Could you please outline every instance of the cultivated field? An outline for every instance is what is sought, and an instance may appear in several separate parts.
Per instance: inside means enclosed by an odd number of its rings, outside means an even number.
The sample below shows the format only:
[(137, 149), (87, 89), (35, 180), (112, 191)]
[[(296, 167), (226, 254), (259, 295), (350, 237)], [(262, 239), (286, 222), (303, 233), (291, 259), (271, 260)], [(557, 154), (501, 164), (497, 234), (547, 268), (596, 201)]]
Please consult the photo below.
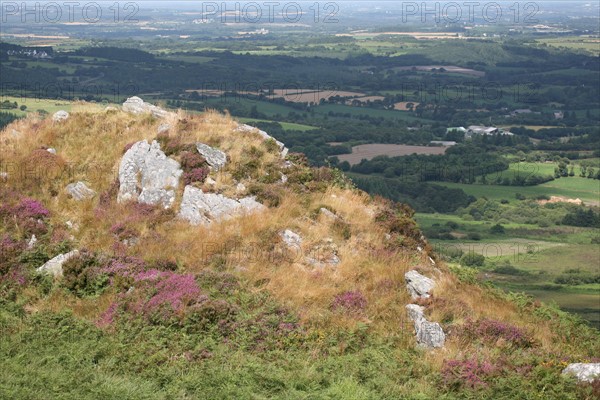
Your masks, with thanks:
[(366, 145), (353, 146), (351, 154), (338, 155), (338, 158), (342, 161), (348, 161), (351, 165), (358, 164), (363, 159), (369, 160), (377, 156), (384, 155), (391, 157), (411, 155), (412, 154), (420, 154), (435, 155), (444, 154), (447, 148), (442, 146), (438, 147), (404, 145), (384, 144), (364, 144)]

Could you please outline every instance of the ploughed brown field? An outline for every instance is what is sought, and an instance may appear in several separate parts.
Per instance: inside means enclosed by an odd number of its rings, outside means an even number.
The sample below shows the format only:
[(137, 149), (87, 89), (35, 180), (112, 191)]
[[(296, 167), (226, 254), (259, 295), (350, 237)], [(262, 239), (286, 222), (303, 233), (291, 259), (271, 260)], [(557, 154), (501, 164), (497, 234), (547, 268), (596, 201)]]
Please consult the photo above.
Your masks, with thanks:
[(358, 164), (363, 159), (369, 160), (380, 155), (386, 155), (391, 157), (415, 154), (437, 155), (444, 154), (448, 147), (444, 146), (433, 147), (425, 146), (402, 145), (388, 144), (364, 144), (366, 145), (353, 146), (351, 154), (338, 155), (339, 161), (348, 161), (351, 165)]

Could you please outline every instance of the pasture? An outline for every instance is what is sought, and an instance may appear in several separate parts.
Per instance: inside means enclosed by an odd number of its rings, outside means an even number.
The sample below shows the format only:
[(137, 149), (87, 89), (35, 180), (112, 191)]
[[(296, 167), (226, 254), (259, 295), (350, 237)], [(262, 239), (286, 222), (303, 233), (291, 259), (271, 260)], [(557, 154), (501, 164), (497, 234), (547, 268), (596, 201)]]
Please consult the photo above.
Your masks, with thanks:
[(369, 160), (377, 156), (384, 155), (391, 157), (404, 156), (414, 154), (420, 154), (435, 155), (444, 154), (447, 148), (443, 146), (432, 147), (424, 146), (403, 145), (389, 144), (365, 144), (352, 147), (352, 153), (340, 155), (338, 157), (340, 161), (347, 161), (352, 165), (360, 163), (361, 160), (365, 159)]

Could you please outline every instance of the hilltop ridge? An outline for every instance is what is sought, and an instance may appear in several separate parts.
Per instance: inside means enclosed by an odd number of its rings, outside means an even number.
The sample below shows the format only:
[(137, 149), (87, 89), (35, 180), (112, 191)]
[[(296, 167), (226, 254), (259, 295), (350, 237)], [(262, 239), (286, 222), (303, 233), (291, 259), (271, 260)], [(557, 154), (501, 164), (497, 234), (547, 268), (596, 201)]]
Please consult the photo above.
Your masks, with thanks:
[(230, 116), (211, 111), (198, 115), (164, 110), (135, 97), (119, 108), (58, 114), (45, 120), (34, 114), (10, 124), (1, 132), (0, 231), (2, 246), (0, 269), (0, 324), (7, 338), (0, 346), (5, 365), (1, 397), (37, 397), (52, 391), (78, 398), (114, 397), (133, 398), (441, 398), (539, 398), (593, 398), (600, 393), (599, 380), (587, 385), (561, 373), (569, 362), (598, 362), (598, 333), (574, 317), (522, 295), (511, 295), (477, 284), (476, 271), (439, 260), (419, 230), (410, 207), (365, 194), (337, 169), (310, 167), (303, 154), (289, 153), (285, 145), (262, 131), (236, 122)]

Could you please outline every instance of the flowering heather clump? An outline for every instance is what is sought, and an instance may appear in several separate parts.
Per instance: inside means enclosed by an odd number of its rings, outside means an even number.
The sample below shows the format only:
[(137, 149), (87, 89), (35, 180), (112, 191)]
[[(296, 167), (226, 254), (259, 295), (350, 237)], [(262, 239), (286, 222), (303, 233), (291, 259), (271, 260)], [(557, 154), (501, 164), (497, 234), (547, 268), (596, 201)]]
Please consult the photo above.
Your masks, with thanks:
[(480, 361), (476, 359), (467, 359), (465, 360), (446, 360), (442, 368), (442, 376), (445, 384), (459, 390), (462, 387), (475, 388), (479, 388), (487, 386), (486, 381), (495, 375), (500, 371), (488, 361)]
[(192, 274), (179, 274), (169, 271), (149, 270), (135, 274), (133, 284), (134, 290), (121, 296), (120, 300), (124, 311), (134, 316), (140, 316), (152, 322), (165, 322), (176, 316), (183, 317), (186, 307), (201, 303), (209, 299), (202, 294)]
[(132, 238), (137, 236), (137, 232), (134, 230), (130, 228), (123, 222), (113, 224), (110, 229), (110, 233), (116, 236), (119, 240), (123, 240)]
[(99, 272), (107, 275), (113, 277), (117, 276), (122, 277), (133, 277), (147, 269), (147, 265), (142, 259), (135, 257), (123, 256), (111, 260), (108, 264), (103, 267), (99, 269)]
[(0, 240), (0, 273), (6, 273), (12, 261), (23, 251), (25, 247), (24, 243), (14, 240), (10, 236), (4, 235)]
[(20, 202), (14, 209), (14, 213), (19, 220), (30, 219), (28, 218), (39, 219), (46, 218), (50, 215), (49, 210), (44, 207), (41, 203), (36, 200), (29, 198), (23, 198)]
[(488, 319), (484, 319), (476, 321), (468, 319), (462, 328), (462, 333), (468, 337), (475, 339), (477, 338), (483, 341), (490, 342), (496, 342), (501, 339), (514, 345), (520, 347), (530, 347), (533, 343), (533, 339), (522, 329), (512, 325), (499, 321)]
[(197, 168), (206, 167), (206, 160), (196, 151), (185, 151), (181, 153), (180, 162), (182, 169), (186, 171), (190, 171)]
[(358, 291), (349, 291), (336, 295), (332, 303), (331, 308), (335, 311), (340, 310), (345, 311), (351, 313), (360, 313), (365, 309), (367, 304), (366, 300), (361, 292), (357, 290)]
[(203, 183), (208, 175), (210, 171), (206, 167), (196, 168), (183, 173), (183, 178), (185, 185), (189, 185), (195, 183)]

